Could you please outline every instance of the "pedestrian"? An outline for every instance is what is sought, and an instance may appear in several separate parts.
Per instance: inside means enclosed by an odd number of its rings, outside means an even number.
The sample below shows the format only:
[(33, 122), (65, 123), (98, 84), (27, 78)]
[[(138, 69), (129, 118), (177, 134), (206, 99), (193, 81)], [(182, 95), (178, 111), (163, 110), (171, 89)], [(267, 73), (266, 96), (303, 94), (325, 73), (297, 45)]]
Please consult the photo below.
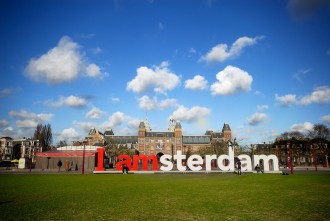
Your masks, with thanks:
[(241, 162), (239, 159), (237, 162), (238, 175), (241, 175)]
[(73, 161), (70, 161), (70, 164), (69, 171), (72, 171), (73, 165)]
[(62, 165), (62, 161), (60, 159), (57, 164), (57, 165), (59, 169), (58, 171), (60, 172), (60, 169)]
[(264, 166), (262, 162), (260, 164), (260, 170), (263, 174), (264, 172)]
[(128, 168), (125, 162), (122, 166), (122, 172), (123, 174), (127, 174), (128, 172)]
[(260, 167), (258, 163), (255, 167), (255, 169), (257, 172), (258, 174), (260, 171)]

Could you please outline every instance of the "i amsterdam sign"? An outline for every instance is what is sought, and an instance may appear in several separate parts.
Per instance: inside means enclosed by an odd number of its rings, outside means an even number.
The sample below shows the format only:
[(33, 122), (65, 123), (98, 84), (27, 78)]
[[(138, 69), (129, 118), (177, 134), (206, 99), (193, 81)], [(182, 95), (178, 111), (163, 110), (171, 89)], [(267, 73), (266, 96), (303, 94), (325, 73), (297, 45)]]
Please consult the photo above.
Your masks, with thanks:
[[(115, 165), (117, 170), (122, 170), (122, 165), (126, 164), (129, 170), (134, 171), (138, 171), (139, 164), (142, 160), (142, 171), (148, 171), (148, 165), (150, 161), (152, 164), (151, 170), (154, 171), (160, 170), (165, 172), (173, 170), (174, 165), (172, 161), (176, 161), (176, 166), (178, 171), (186, 171), (187, 167), (183, 163), (184, 161), (188, 162), (186, 164), (191, 171), (202, 171), (205, 164), (205, 171), (211, 171), (211, 164), (212, 160), (216, 160), (218, 167), (221, 171), (235, 171), (234, 151), (230, 145), (228, 148), (228, 155), (205, 155), (204, 159), (199, 155), (190, 155), (186, 160), (186, 155), (182, 155), (182, 151), (179, 151), (174, 155), (172, 160), (172, 155), (162, 155), (159, 159), (154, 155), (134, 155), (133, 159), (128, 155), (122, 155), (118, 156), (119, 162)], [(241, 171), (252, 171), (254, 167), (258, 164), (260, 160), (263, 160), (264, 166), (264, 171), (269, 171), (269, 164), (273, 164), (272, 169), (274, 171), (279, 171), (278, 160), (277, 156), (273, 155), (253, 155), (252, 158), (249, 155), (243, 154), (237, 156), (241, 163)], [(103, 164), (104, 160), (104, 156), (105, 148), (97, 148), (98, 154), (98, 165), (95, 171), (104, 171), (105, 169)], [(230, 162), (225, 165), (224, 163), (225, 161)], [(161, 166), (159, 168), (159, 162)]]

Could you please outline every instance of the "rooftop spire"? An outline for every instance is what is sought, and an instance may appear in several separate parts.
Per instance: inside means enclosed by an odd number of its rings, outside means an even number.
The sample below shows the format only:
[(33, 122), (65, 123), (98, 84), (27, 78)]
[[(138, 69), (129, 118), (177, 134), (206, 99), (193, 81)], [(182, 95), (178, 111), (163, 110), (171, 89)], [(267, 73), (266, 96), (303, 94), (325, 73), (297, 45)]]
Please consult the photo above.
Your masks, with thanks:
[(149, 122), (147, 113), (146, 112), (145, 126), (147, 132), (150, 132), (151, 130)]
[(174, 132), (175, 126), (175, 119), (174, 121), (173, 116), (171, 116), (169, 120), (169, 125), (168, 132)]

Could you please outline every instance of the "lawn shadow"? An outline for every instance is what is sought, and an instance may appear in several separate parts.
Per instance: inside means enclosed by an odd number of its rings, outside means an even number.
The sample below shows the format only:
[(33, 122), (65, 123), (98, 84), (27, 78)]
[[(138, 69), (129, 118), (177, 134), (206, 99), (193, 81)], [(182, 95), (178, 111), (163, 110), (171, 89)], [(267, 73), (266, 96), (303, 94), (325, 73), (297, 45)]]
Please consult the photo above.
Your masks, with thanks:
[(2, 201), (4, 202), (0, 202), (0, 205), (13, 202), (15, 201)]

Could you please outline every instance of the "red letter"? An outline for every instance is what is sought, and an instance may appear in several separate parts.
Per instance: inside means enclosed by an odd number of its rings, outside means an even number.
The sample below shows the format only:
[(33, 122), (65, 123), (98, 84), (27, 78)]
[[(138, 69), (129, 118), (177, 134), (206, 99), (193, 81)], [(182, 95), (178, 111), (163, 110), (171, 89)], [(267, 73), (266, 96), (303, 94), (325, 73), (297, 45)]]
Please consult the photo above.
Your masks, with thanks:
[(135, 155), (133, 157), (133, 166), (132, 170), (136, 171), (137, 169), (138, 171), (138, 165), (140, 160), (142, 160), (142, 169), (143, 171), (147, 171), (148, 169), (148, 161), (151, 160), (152, 160), (152, 170), (156, 171), (157, 169), (158, 171), (158, 160), (156, 156), (154, 155), (149, 155), (148, 157), (144, 155), (139, 155), (141, 156)]
[[(128, 169), (131, 170), (131, 159), (129, 155), (119, 155), (118, 158), (119, 162), (116, 165), (116, 169), (118, 170), (122, 170), (122, 165), (126, 164)], [(123, 159), (125, 160), (120, 160)]]
[(98, 162), (97, 166), (96, 171), (103, 171), (105, 170), (104, 165), (104, 156), (105, 148), (97, 148), (98, 158)]

